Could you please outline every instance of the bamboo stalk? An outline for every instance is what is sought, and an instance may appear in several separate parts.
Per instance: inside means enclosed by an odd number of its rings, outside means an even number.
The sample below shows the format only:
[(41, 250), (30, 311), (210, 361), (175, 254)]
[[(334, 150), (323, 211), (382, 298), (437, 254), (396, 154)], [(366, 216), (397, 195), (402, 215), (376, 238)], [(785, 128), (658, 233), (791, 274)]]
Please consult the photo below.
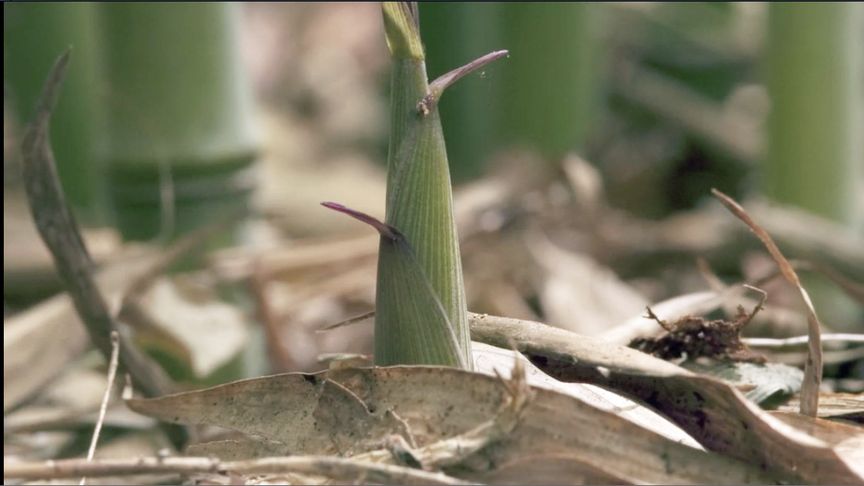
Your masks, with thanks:
[(30, 120), (40, 94), (45, 74), (59, 55), (70, 47), (74, 50), (75, 62), (70, 66), (64, 95), (59, 101), (52, 122), (51, 144), (56, 155), (58, 176), (76, 216), (86, 224), (100, 224), (107, 221), (108, 213), (104, 171), (97, 165), (96, 148), (100, 126), (99, 122), (102, 93), (97, 82), (99, 71), (97, 13), (95, 4), (90, 2), (21, 2), (4, 4), (4, 79), (8, 84), (11, 103), (22, 121)]
[(767, 81), (772, 104), (768, 127), (769, 151), (764, 168), (764, 187), (769, 196), (781, 202), (798, 206), (834, 220), (862, 228), (856, 202), (864, 154), (861, 135), (864, 131), (864, 103), (862, 85), (862, 44), (864, 28), (860, 5), (851, 3), (785, 4), (770, 4), (767, 55)]
[[(447, 99), (440, 105), (440, 115), (447, 148), (451, 174), (455, 183), (479, 177), (483, 173), (488, 159), (500, 142), (496, 124), (502, 98), (497, 93), (504, 70), (499, 69), (490, 72), (490, 76), (484, 76), (484, 71), (460, 83), (448, 92)], [(454, 66), (465, 62), (478, 53), (491, 51), (500, 45), (500, 24), (498, 17), (501, 6), (491, 2), (422, 2), (419, 9), (423, 20), (421, 29), (426, 51), (426, 61), (428, 72), (439, 75)]]
[(240, 8), (237, 4), (117, 3), (99, 3), (104, 45), (104, 71), (108, 98), (106, 102), (106, 129), (103, 156), (109, 169), (110, 194), (115, 206), (118, 226), (125, 238), (136, 240), (176, 237), (215, 219), (221, 214), (247, 208), (254, 185), (251, 166), (255, 158), (257, 140), (252, 118), (252, 97), (242, 69), (239, 48)]
[[(766, 65), (767, 84), (772, 103), (768, 124), (768, 155), (764, 163), (763, 186), (766, 194), (776, 201), (797, 206), (845, 225), (854, 233), (864, 234), (864, 216), (861, 212), (860, 196), (864, 174), (864, 96), (864, 9), (858, 3), (779, 3), (770, 5)], [(816, 306), (824, 311), (826, 323), (837, 329), (859, 330), (863, 312), (821, 280), (806, 279), (805, 283), (812, 293)]]
[(585, 139), (590, 127), (592, 107), (598, 99), (597, 90), (599, 50), (594, 33), (599, 27), (601, 5), (578, 2), (522, 2), (501, 4), (502, 41), (507, 44), (512, 54), (511, 64), (503, 75), (505, 85), (500, 97), (507, 100), (501, 107), (501, 131), (506, 140), (521, 143), (536, 149), (548, 157), (560, 157), (571, 150), (578, 149)]

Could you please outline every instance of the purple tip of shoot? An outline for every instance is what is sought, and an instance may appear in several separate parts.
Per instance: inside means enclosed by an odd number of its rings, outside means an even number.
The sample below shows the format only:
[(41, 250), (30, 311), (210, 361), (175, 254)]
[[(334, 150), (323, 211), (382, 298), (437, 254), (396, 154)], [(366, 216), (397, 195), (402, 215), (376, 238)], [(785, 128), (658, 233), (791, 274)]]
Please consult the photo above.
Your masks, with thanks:
[(430, 85), (430, 92), (434, 97), (431, 104), (435, 103), (442, 92), (454, 83), (463, 77), (486, 66), (492, 62), (505, 56), (509, 57), (509, 50), (498, 50), (489, 53), (476, 59), (465, 65), (455, 69), (435, 79)]
[(393, 240), (397, 238), (398, 232), (395, 228), (383, 222), (372, 216), (362, 212), (351, 209), (341, 204), (334, 202), (321, 202), (321, 205), (330, 209), (350, 216), (375, 228), (381, 235)]

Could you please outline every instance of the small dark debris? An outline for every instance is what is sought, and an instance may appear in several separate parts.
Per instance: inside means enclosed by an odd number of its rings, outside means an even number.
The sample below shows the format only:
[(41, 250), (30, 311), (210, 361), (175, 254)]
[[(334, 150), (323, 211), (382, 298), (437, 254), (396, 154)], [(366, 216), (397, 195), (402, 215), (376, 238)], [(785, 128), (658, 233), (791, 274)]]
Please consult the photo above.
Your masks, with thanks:
[(685, 316), (670, 324), (660, 319), (648, 308), (648, 317), (656, 320), (666, 332), (660, 336), (652, 338), (636, 338), (628, 346), (666, 360), (685, 358), (692, 360), (702, 357), (711, 358), (726, 361), (761, 363), (766, 363), (766, 357), (748, 348), (741, 340), (740, 332), (752, 317), (739, 305), (737, 316), (732, 320), (709, 320), (696, 316)]

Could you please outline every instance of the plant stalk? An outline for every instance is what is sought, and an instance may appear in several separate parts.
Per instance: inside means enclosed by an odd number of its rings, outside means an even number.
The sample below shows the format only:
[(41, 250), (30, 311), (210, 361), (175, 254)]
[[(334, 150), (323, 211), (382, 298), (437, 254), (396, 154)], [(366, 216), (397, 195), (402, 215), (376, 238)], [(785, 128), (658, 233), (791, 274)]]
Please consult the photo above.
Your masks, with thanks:
[[(391, 82), (391, 123), (385, 224), (397, 230), (404, 240), (382, 237), (380, 246), (375, 325), (375, 360), (377, 365), (411, 364), (435, 364), (471, 368), (472, 364), (465, 295), (447, 155), (441, 122), (436, 101), (446, 85), (492, 58), (446, 74), (431, 90), (426, 73), (425, 56), (420, 38), (416, 3), (384, 2), (382, 6), (387, 40), (393, 63)], [(450, 328), (448, 333), (440, 329), (442, 320)], [(438, 308), (444, 315), (436, 316)]]

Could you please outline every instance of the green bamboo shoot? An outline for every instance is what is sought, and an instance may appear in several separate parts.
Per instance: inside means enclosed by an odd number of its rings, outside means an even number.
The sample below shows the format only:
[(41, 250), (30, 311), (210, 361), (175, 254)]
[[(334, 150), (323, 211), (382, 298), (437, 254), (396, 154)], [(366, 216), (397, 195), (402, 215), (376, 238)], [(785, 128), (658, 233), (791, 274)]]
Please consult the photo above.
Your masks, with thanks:
[[(422, 338), (406, 329), (405, 321), (425, 321), (436, 317), (413, 313), (419, 308), (410, 304), (418, 297), (400, 295), (397, 291), (399, 281), (409, 276), (401, 274), (403, 257), (392, 249), (386, 238), (382, 238), (379, 256), (375, 327), (375, 362), (380, 365), (407, 364), (438, 364), (471, 368), (470, 341), (458, 238), (453, 212), (451, 186), (446, 151), (439, 114), (436, 106), (429, 107), (428, 113), (421, 113), (417, 106), (429, 92), (429, 88), (415, 4), (384, 2), (383, 11), (386, 38), (393, 62), (391, 81), (391, 128), (388, 155), (388, 169), (386, 207), (386, 223), (400, 231), (414, 251), (418, 262), (436, 295), (453, 330), (458, 346), (455, 352), (448, 341), (417, 341)], [(434, 327), (438, 323), (423, 323)]]

